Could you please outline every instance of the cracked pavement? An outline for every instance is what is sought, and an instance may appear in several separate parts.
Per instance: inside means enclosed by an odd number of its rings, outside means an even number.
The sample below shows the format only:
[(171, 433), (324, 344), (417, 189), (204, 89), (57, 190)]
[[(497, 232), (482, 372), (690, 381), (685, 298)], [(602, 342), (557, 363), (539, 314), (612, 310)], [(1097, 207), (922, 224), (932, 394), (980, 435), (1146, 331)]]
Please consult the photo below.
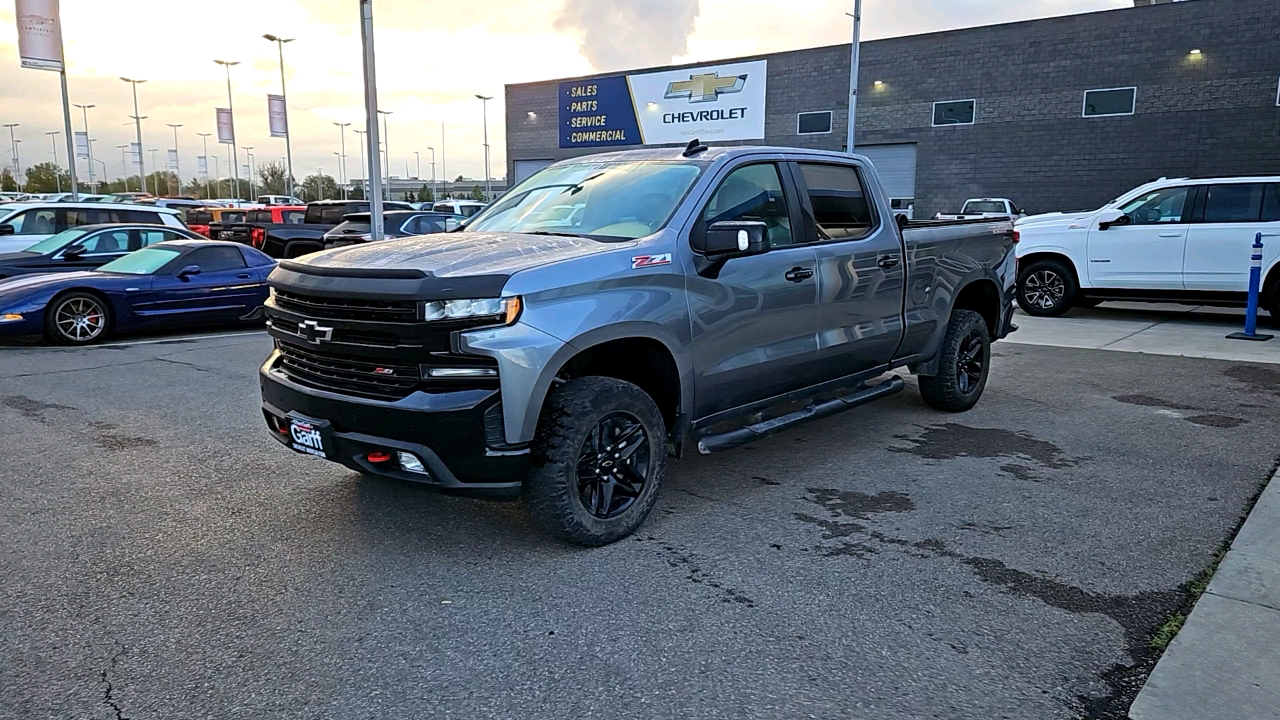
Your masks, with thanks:
[(532, 531), (519, 505), (438, 496), (413, 485), (360, 477), (336, 465), (286, 452), (262, 428), (255, 373), (270, 344), (261, 334), (89, 349), (0, 347), (0, 422), (6, 430), (0, 486), (0, 717), (134, 720), (351, 717), (638, 718), (1120, 718), (1144, 672), (1148, 636), (1184, 599), (1182, 587), (1212, 560), (1275, 465), (1280, 369), (1242, 363), (1000, 344), (987, 397), (970, 414), (944, 415), (924, 407), (910, 379), (905, 393), (725, 454), (676, 461), (653, 516), (635, 537), (595, 551), (559, 545)]

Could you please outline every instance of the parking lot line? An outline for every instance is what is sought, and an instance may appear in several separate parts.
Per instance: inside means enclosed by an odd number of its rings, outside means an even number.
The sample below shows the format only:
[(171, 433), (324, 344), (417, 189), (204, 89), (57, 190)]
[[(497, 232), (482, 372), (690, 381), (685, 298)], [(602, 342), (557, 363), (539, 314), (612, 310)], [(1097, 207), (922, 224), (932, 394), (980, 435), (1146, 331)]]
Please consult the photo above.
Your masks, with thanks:
[(169, 344), (201, 340), (237, 337), (243, 336), (247, 337), (265, 334), (265, 330), (253, 330), (227, 333), (202, 335), (177, 336), (131, 341), (125, 341), (113, 343), (106, 343), (95, 347), (121, 347), (160, 344)]

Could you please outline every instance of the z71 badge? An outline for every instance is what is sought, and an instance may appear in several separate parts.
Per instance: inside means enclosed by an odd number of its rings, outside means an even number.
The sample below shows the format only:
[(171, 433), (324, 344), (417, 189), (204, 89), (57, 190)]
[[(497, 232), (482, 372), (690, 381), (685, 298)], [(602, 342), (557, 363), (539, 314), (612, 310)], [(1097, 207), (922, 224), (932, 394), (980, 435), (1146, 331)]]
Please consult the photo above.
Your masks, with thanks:
[(637, 269), (671, 264), (672, 258), (670, 253), (665, 254), (637, 256), (632, 258), (632, 269)]

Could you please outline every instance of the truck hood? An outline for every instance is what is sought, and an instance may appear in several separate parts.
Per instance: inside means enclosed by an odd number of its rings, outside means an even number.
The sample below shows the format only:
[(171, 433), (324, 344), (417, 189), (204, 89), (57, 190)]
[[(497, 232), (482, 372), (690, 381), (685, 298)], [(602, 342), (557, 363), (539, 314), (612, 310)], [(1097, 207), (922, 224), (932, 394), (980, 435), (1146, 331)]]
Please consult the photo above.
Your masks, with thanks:
[(1083, 222), (1087, 223), (1099, 210), (1087, 210), (1088, 211), (1046, 213), (1030, 216), (1017, 220), (1015, 224), (1020, 230), (1029, 226), (1070, 225)]
[(439, 278), (487, 275), (510, 275), (518, 271), (562, 261), (633, 246), (634, 242), (603, 242), (586, 238), (491, 232), (455, 232), (432, 234), (338, 248), (310, 255), (293, 263), (339, 271), (346, 269), (369, 270), (418, 270)]

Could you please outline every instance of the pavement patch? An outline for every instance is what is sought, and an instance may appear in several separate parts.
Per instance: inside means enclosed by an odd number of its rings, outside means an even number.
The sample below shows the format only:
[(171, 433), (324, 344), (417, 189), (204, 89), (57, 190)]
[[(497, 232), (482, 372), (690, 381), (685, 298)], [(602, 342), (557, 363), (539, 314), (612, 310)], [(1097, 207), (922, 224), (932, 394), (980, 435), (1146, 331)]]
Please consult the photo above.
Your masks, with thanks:
[(3, 398), (1, 402), (4, 406), (17, 411), (25, 418), (32, 421), (42, 423), (48, 422), (44, 412), (51, 410), (75, 410), (75, 408), (65, 405), (43, 402), (24, 396), (9, 396)]
[(928, 427), (917, 437), (901, 434), (894, 437), (909, 442), (909, 447), (890, 447), (889, 451), (907, 453), (931, 460), (950, 460), (960, 458), (1007, 458), (1031, 462), (1040, 467), (1016, 463), (1000, 465), (1000, 471), (1018, 480), (1039, 481), (1038, 469), (1061, 469), (1075, 467), (1079, 461), (1069, 456), (1058, 446), (1024, 432), (997, 428), (978, 428), (952, 423)]

